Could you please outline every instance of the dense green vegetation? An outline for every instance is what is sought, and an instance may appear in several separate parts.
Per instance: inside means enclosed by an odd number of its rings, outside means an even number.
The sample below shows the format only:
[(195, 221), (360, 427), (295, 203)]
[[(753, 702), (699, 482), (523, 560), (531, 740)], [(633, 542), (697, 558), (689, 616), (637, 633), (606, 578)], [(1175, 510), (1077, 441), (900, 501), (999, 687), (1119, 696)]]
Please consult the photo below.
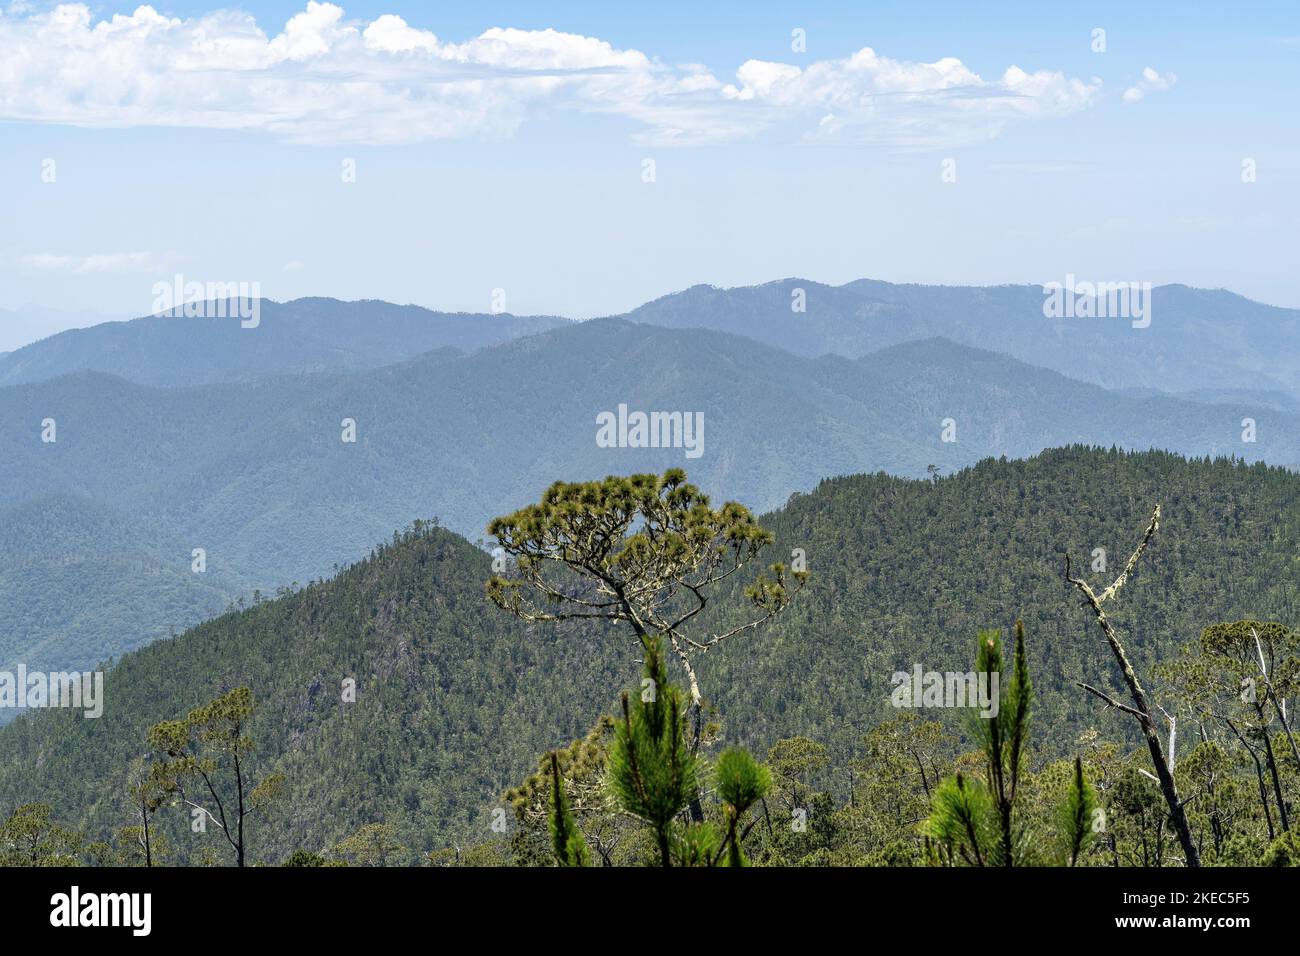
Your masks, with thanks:
[[(774, 790), (747, 813), (804, 811), (805, 829), (762, 823), (750, 830), (744, 853), (753, 862), (918, 862), (918, 825), (930, 815), (928, 790), (963, 764), (978, 744), (951, 709), (901, 714), (890, 705), (891, 675), (900, 670), (968, 670), (975, 634), (1023, 619), (1034, 694), (1022, 796), (1025, 819), (1050, 819), (1071, 785), (1075, 755), (1114, 823), (1115, 840), (1092, 840), (1090, 862), (1177, 862), (1158, 787), (1139, 772), (1150, 765), (1129, 718), (1076, 686), (1081, 680), (1121, 699), (1124, 691), (1103, 638), (1061, 573), (1067, 549), (1086, 578), (1103, 587), (1117, 575), (1155, 501), (1163, 505), (1161, 530), (1109, 613), (1157, 702), (1180, 717), (1180, 788), (1191, 794), (1216, 772), (1220, 788), (1191, 807), (1192, 824), (1214, 860), (1294, 859), (1281, 818), (1300, 771), (1269, 707), (1231, 712), (1244, 744), (1215, 712), (1224, 695), (1198, 675), (1235, 645), (1208, 626), (1241, 620), (1280, 621), (1278, 682), (1287, 679), (1283, 638), (1296, 620), (1295, 574), (1300, 555), (1300, 476), (1261, 465), (1070, 447), (1023, 461), (991, 461), (934, 482), (865, 475), (829, 480), (760, 521), (775, 537), (754, 558), (760, 564), (804, 560), (811, 577), (798, 599), (758, 630), (730, 639), (693, 662), (706, 697), (705, 760), (736, 744), (767, 756)], [(127, 656), (107, 677), (103, 718), (44, 711), (0, 728), (0, 812), (46, 803), (56, 824), (99, 844), (134, 822), (132, 764), (145, 750), (149, 729), (242, 686), (252, 693), (250, 780), (283, 774), (283, 793), (250, 834), (250, 858), (277, 863), (300, 849), (316, 862), (343, 859), (339, 846), (392, 862), (541, 859), (529, 833), (551, 846), (546, 813), (516, 817), (528, 796), (502, 797), (550, 749), (563, 745), (566, 798), (578, 824), (610, 828), (603, 845), (618, 862), (640, 859), (652, 842), (624, 821), (600, 819), (589, 778), (604, 772), (619, 688), (635, 687), (641, 653), (616, 622), (523, 623), (488, 603), (482, 585), (494, 572), (491, 556), (443, 529), (420, 524), (336, 577), (223, 616)], [(215, 833), (191, 834), (185, 814), (165, 805), (155, 816), (171, 862), (223, 860)], [(728, 578), (692, 626), (713, 634), (746, 617), (748, 580)], [(708, 789), (704, 809), (725, 833), (726, 811)], [(1156, 667), (1190, 656), (1203, 664), (1173, 674)], [(494, 829), (507, 805), (515, 809), (509, 836)], [(1108, 552), (1107, 571), (1092, 570), (1097, 547)], [(584, 828), (594, 863), (604, 855)], [(355, 703), (347, 700), (346, 679), (356, 680)]]
[[(475, 540), (493, 514), (524, 504), (558, 475), (575, 480), (684, 466), (714, 495), (770, 510), (826, 476), (878, 470), (920, 478), (931, 464), (947, 475), (988, 455), (1022, 456), (1073, 442), (1165, 448), (1187, 455), (1233, 453), (1281, 464), (1300, 462), (1300, 420), (1271, 406), (1202, 405), (1166, 398), (1133, 399), (940, 338), (908, 343), (854, 361), (834, 356), (806, 359), (724, 333), (597, 320), (467, 354), (444, 348), (407, 363), (354, 374), (321, 373), (188, 388), (152, 389), (91, 372), (0, 390), (0, 508), (28, 503), (33, 490), (85, 499), (131, 524), (120, 553), (158, 562), (159, 575), (188, 576), (192, 548), (207, 549), (207, 586), (219, 593), (265, 591), (326, 575), (420, 513), (438, 515), (446, 526)], [(199, 620), (199, 590), (184, 604), (175, 581), (135, 600), (53, 575), (43, 600), (29, 601), (31, 586), (0, 591), (0, 612), (41, 633), (12, 647), (17, 660), (39, 644), (55, 663), (85, 666), (142, 645), (170, 625)], [(683, 449), (599, 448), (595, 417), (622, 404), (634, 409), (699, 412), (705, 421), (703, 455), (690, 460)], [(58, 505), (12, 516), (58, 538)], [(13, 577), (27, 552), (0, 548), (0, 582)], [(40, 421), (57, 420), (58, 442), (40, 442)], [(1242, 443), (1242, 418), (1256, 418), (1258, 442)], [(356, 443), (342, 442), (344, 418), (356, 421)], [(942, 440), (946, 419), (952, 419), (956, 442)], [(81, 519), (75, 509), (66, 516), (69, 537)], [(85, 621), (49, 608), (82, 608)], [(148, 555), (129, 543), (153, 541)]]
[(219, 569), (203, 575), (191, 573), (188, 549), (164, 530), (132, 521), (86, 498), (74, 495), (44, 495), (0, 511), (0, 607), (12, 608), (0, 637), (0, 669), (9, 669), (20, 659), (32, 670), (67, 663), (69, 638), (74, 637), (82, 664), (108, 660), (125, 649), (165, 637), (222, 612), (244, 588), (244, 583)]
[[(729, 725), (756, 741), (767, 742), (796, 729), (829, 745), (838, 759), (847, 759), (863, 727), (889, 717), (890, 675), (920, 662), (928, 669), (951, 670), (968, 660), (970, 637), (985, 628), (1008, 629), (1018, 616), (1032, 636), (1029, 665), (1039, 687), (1034, 746), (1060, 747), (1094, 724), (1109, 736), (1127, 731), (1126, 717), (1100, 713), (1097, 702), (1074, 686), (1111, 676), (1109, 651), (1078, 596), (1063, 580), (1063, 551), (1074, 555), (1076, 570), (1095, 583), (1112, 578), (1136, 542), (1154, 503), (1162, 504), (1163, 520), (1157, 541), (1109, 615), (1129, 641), (1135, 664), (1144, 673), (1213, 623), (1250, 618), (1291, 622), (1300, 619), (1296, 574), (1300, 561), (1300, 477), (1286, 470), (1223, 460), (1187, 460), (1165, 453), (1136, 454), (1071, 447), (1019, 461), (989, 461), (932, 485), (880, 475), (830, 479), (761, 521), (776, 535), (775, 553), (805, 548), (812, 581), (801, 600), (766, 630), (752, 657), (722, 655), (704, 661), (701, 675), (718, 688), (780, 688), (769, 696), (726, 690), (715, 698)], [(1094, 549), (1105, 548), (1109, 574), (1092, 571)]]
[[(390, 822), (411, 854), (487, 835), (501, 790), (542, 750), (574, 734), (611, 701), (618, 683), (617, 654), (588, 657), (593, 638), (583, 633), (534, 634), (488, 606), (482, 592), (492, 559), (462, 539), (436, 527), (421, 524), (333, 579), (230, 613), (126, 656), (106, 677), (104, 716), (93, 721), (63, 710), (25, 715), (0, 730), (0, 808), (38, 800), (52, 803), (62, 817), (75, 816), (77, 828), (103, 838), (136, 821), (128, 789), (132, 758), (145, 752), (149, 728), (161, 721), (182, 717), (232, 688), (248, 686), (257, 705), (250, 726), (252, 774), (283, 773), (286, 791), (249, 839), (255, 860), (280, 860), (298, 846), (328, 846), (353, 834), (361, 823)], [(215, 832), (191, 836), (188, 814), (174, 808), (159, 812), (157, 826), (177, 861), (227, 860), (224, 839)], [(355, 681), (355, 702), (346, 701), (348, 679)]]

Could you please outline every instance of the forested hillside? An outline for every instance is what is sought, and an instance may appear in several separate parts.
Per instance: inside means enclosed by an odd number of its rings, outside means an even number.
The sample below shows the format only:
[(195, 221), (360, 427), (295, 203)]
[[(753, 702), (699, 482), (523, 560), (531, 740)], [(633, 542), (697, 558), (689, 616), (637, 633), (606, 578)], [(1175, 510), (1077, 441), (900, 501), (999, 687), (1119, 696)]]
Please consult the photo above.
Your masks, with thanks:
[(194, 574), (184, 556), (190, 553), (184, 542), (175, 540), (170, 529), (136, 516), (130, 519), (85, 497), (69, 494), (48, 494), (0, 510), (0, 607), (11, 609), (0, 637), (0, 670), (20, 660), (33, 670), (67, 662), (69, 636), (74, 634), (82, 661), (102, 661), (124, 650), (124, 638), (131, 634), (136, 645), (167, 636), (224, 610), (248, 583), (219, 569), (209, 574)]
[[(0, 730), (0, 808), (36, 799), (52, 802), (60, 815), (103, 837), (134, 821), (125, 795), (131, 758), (143, 751), (148, 728), (238, 686), (249, 686), (257, 703), (254, 762), (260, 771), (282, 771), (289, 779), (288, 797), (252, 843), (256, 860), (278, 861), (296, 847), (341, 839), (365, 822), (388, 821), (416, 851), (486, 836), (499, 795), (542, 749), (585, 730), (587, 722), (612, 701), (613, 689), (626, 674), (615, 646), (586, 633), (534, 633), (488, 607), (482, 591), (492, 559), (456, 535), (424, 525), (398, 537), (335, 579), (226, 615), (126, 656), (106, 677), (104, 716), (90, 720), (70, 711), (50, 711), (16, 720)], [(222, 855), (220, 839), (190, 838), (183, 812), (173, 814), (169, 831), (181, 858), (197, 863), (205, 850)], [(355, 703), (343, 703), (343, 681), (356, 681)]]
[[(369, 372), (304, 374), (188, 388), (150, 388), (92, 371), (0, 391), (0, 507), (26, 502), (33, 490), (88, 499), (135, 524), (135, 537), (152, 537), (156, 558), (178, 573), (188, 574), (193, 548), (206, 549), (209, 585), (226, 594), (233, 583), (266, 591), (328, 574), (417, 513), (437, 514), (446, 526), (476, 541), (492, 514), (521, 505), (554, 478), (579, 479), (681, 466), (714, 494), (767, 510), (825, 477), (875, 470), (919, 478), (932, 466), (947, 474), (989, 455), (1023, 456), (1074, 442), (1172, 450), (1187, 455), (1229, 454), (1284, 465), (1300, 462), (1300, 417), (1266, 404), (1204, 405), (1168, 398), (1123, 396), (1009, 359), (938, 338), (903, 344), (853, 361), (833, 355), (809, 360), (734, 335), (598, 320), (466, 354), (448, 348)], [(173, 604), (151, 608), (153, 626), (142, 628), (95, 588), (79, 596), (91, 614), (111, 623), (112, 638), (89, 637), (74, 623), (42, 645), (54, 663), (81, 666), (141, 645), (178, 618)], [(698, 458), (685, 448), (609, 448), (597, 444), (597, 416), (619, 408), (703, 415), (704, 428)], [(0, 550), (0, 576), (27, 557)], [(57, 442), (40, 440), (46, 419), (57, 424)], [(57, 524), (62, 513), (51, 505), (41, 520)], [(2, 605), (11, 615), (28, 614), (27, 605)], [(355, 442), (343, 441), (347, 421), (355, 424)], [(1253, 420), (1252, 441), (1243, 441), (1245, 418)]]
[[(1023, 619), (1036, 694), (1032, 761), (1066, 757), (1089, 727), (1129, 749), (1134, 743), (1127, 719), (1074, 685), (1081, 680), (1116, 693), (1119, 679), (1102, 637), (1062, 576), (1062, 550), (1069, 550), (1088, 579), (1103, 585), (1114, 577), (1158, 501), (1163, 521), (1143, 563), (1109, 612), (1144, 674), (1214, 623), (1250, 618), (1295, 623), (1300, 536), (1300, 476), (1268, 466), (1070, 447), (1022, 461), (991, 460), (935, 482), (866, 475), (829, 479), (760, 521), (776, 534), (761, 561), (789, 560), (793, 548), (804, 549), (811, 581), (788, 610), (765, 628), (736, 638), (700, 658), (699, 678), (723, 743), (741, 743), (760, 750), (787, 736), (805, 735), (826, 746), (834, 769), (862, 753), (864, 734), (899, 712), (889, 705), (891, 674), (921, 665), (925, 670), (968, 670), (975, 633)], [(571, 622), (559, 627), (521, 625), (484, 598), (492, 558), (449, 532), (423, 525), (333, 579), (220, 618), (126, 656), (108, 676), (104, 717), (93, 721), (65, 712), (37, 713), (0, 729), (0, 808), (38, 800), (51, 804), (58, 819), (97, 840), (131, 819), (123, 789), (131, 759), (144, 752), (147, 729), (237, 686), (249, 686), (258, 705), (249, 728), (257, 772), (285, 774), (285, 799), (255, 830), (253, 857), (273, 863), (297, 848), (321, 850), (371, 822), (391, 825), (409, 862), (424, 851), (493, 840), (492, 811), (546, 750), (583, 736), (638, 674), (638, 650), (627, 633)], [(198, 860), (215, 837), (189, 834), (184, 813), (165, 808), (159, 813), (179, 859)], [(736, 593), (707, 610), (704, 627), (737, 619), (741, 598)], [(848, 788), (837, 772), (817, 782), (842, 797)], [(345, 703), (340, 690), (348, 677), (356, 679), (356, 703)], [(965, 733), (949, 712), (933, 712), (952, 734)], [(1098, 547), (1109, 555), (1108, 572), (1091, 571)]]
[[(830, 479), (761, 521), (778, 536), (774, 551), (788, 561), (791, 548), (804, 548), (813, 580), (799, 601), (752, 644), (757, 656), (721, 655), (704, 663), (729, 726), (759, 742), (797, 730), (847, 751), (860, 734), (860, 726), (888, 715), (889, 676), (921, 662), (927, 670), (956, 670), (970, 655), (972, 635), (984, 627), (1008, 628), (1020, 617), (1031, 635), (1030, 662), (1041, 693), (1036, 717), (1038, 746), (1063, 749), (1086, 726), (1127, 733), (1126, 723), (1075, 686), (1077, 681), (1117, 683), (1104, 640), (1063, 577), (1065, 551), (1090, 582), (1109, 584), (1131, 551), (1155, 503), (1162, 504), (1162, 530), (1110, 615), (1143, 668), (1164, 659), (1212, 622), (1246, 619), (1300, 621), (1300, 476), (1269, 466), (1069, 447), (1020, 461), (987, 461), (934, 485), (879, 475)], [(1107, 571), (1091, 570), (1098, 547), (1106, 551)], [(744, 692), (749, 687), (774, 688), (767, 695)]]

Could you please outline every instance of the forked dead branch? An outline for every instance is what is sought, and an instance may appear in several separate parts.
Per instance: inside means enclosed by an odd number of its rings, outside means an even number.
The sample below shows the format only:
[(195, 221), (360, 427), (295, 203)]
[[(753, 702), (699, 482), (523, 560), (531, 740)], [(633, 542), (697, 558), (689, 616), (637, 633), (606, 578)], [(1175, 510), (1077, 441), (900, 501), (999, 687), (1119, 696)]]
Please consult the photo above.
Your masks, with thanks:
[(1167, 755), (1161, 742), (1148, 696), (1137, 675), (1116, 629), (1105, 613), (1103, 604), (1117, 595), (1136, 567), (1159, 528), (1161, 509), (1157, 503), (1142, 539), (1115, 580), (1098, 595), (1086, 580), (1072, 576), (1070, 554), (1065, 554), (1064, 578), (1083, 595), (1084, 601), (1091, 609), (1121, 670), (1133, 702), (1132, 706), (1126, 705), (1088, 684), (1080, 682), (1079, 686), (1102, 699), (1108, 705), (1128, 714), (1136, 719), (1146, 741), (1156, 773), (1156, 778), (1168, 807), (1172, 822), (1189, 867), (1199, 867), (1199, 855), (1188, 824), (1183, 802), (1179, 799), (1173, 773), (1173, 756), (1176, 726), (1170, 717), (1171, 735)]

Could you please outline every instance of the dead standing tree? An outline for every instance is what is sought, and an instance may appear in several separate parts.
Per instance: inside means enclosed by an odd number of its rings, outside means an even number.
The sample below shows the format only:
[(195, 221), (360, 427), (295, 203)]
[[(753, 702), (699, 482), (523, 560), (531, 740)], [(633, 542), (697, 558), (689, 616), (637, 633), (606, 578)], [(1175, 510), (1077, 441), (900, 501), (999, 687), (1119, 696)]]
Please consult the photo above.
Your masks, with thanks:
[(1086, 581), (1072, 576), (1069, 553), (1065, 554), (1065, 579), (1083, 595), (1085, 603), (1090, 607), (1122, 672), (1133, 702), (1132, 706), (1120, 702), (1096, 688), (1082, 682), (1079, 686), (1100, 698), (1107, 704), (1135, 718), (1145, 738), (1156, 773), (1156, 778), (1169, 809), (1170, 817), (1189, 867), (1200, 867), (1199, 855), (1191, 834), (1183, 803), (1178, 796), (1173, 773), (1173, 749), (1176, 729), (1171, 718), (1170, 756), (1166, 757), (1150, 702), (1115, 628), (1103, 611), (1103, 604), (1119, 592), (1136, 566), (1159, 527), (1160, 507), (1157, 503), (1143, 538), (1114, 582), (1098, 595)]

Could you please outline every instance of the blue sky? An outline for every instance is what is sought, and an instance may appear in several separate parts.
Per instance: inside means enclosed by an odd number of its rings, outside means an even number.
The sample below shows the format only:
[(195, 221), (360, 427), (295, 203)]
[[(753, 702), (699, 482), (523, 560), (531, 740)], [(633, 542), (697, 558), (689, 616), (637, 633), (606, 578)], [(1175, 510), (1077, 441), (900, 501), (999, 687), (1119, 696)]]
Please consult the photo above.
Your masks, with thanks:
[[(1300, 10), (1295, 3), (1211, 5), (1035, 4), (883, 3), (726, 4), (346, 3), (340, 9), (303, 3), (92, 5), (11, 5), (0, 19), (0, 309), (46, 308), (134, 315), (150, 311), (153, 284), (179, 273), (194, 281), (259, 281), (263, 295), (393, 299), (442, 309), (487, 311), (498, 288), (509, 311), (587, 316), (614, 313), (695, 283), (748, 285), (794, 275), (836, 284), (864, 276), (895, 281), (984, 284), (1084, 279), (1224, 286), (1265, 302), (1300, 308), (1294, 233), (1300, 206), (1300, 132), (1294, 101), (1300, 75)], [(1105, 29), (1105, 52), (1093, 52), (1093, 29)], [(806, 51), (792, 50), (793, 30), (805, 30)], [(1242, 182), (1243, 161), (1254, 161), (1256, 181)], [(356, 182), (343, 182), (346, 161), (355, 161)]]

